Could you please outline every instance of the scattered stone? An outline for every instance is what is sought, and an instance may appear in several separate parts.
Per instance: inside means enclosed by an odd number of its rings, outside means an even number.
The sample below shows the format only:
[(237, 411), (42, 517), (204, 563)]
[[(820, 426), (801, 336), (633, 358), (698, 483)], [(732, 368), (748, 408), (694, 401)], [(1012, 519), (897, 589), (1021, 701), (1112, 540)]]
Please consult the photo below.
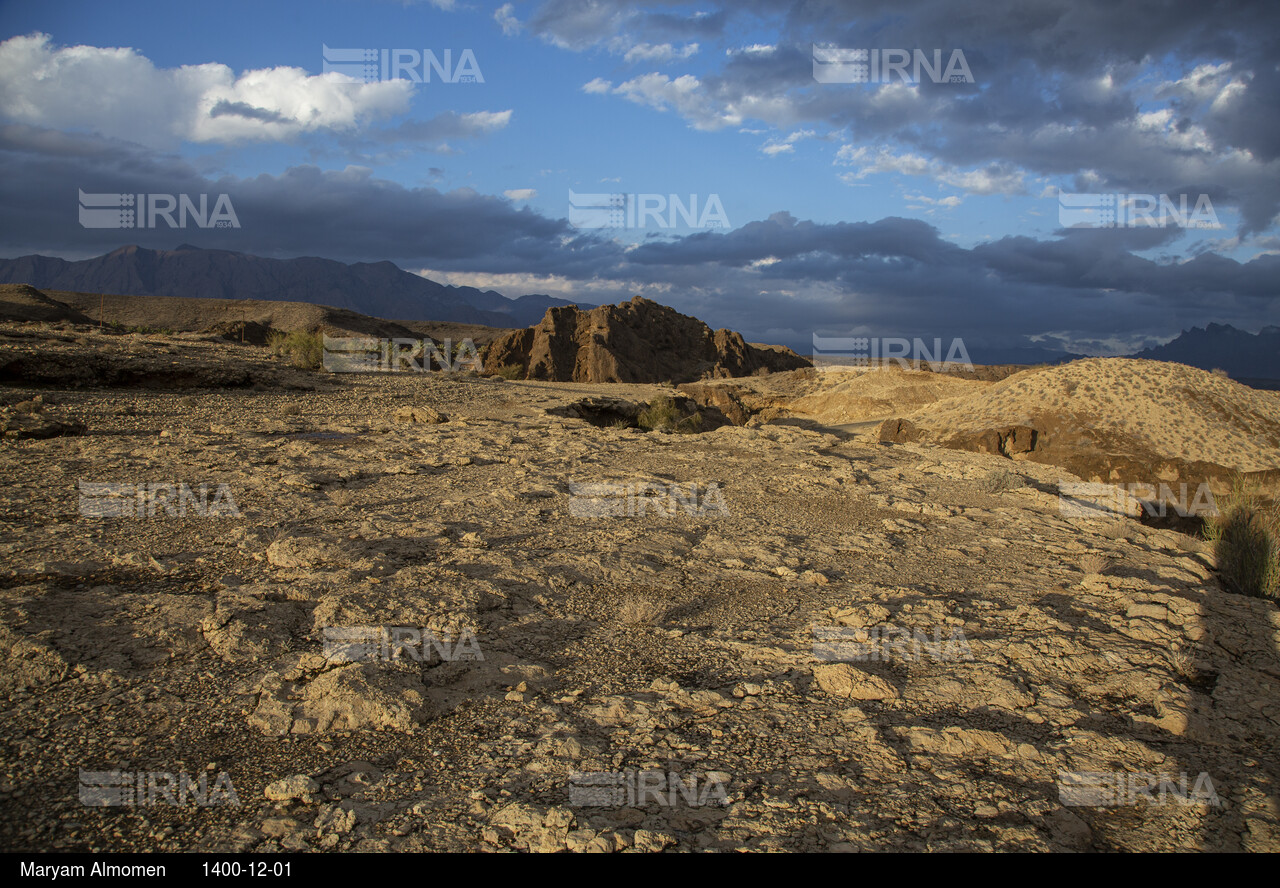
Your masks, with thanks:
[(862, 671), (846, 663), (835, 663), (814, 666), (813, 670), (814, 676), (820, 688), (832, 696), (857, 700), (879, 700), (894, 699), (898, 697), (898, 692), (892, 685), (880, 677)]
[(315, 781), (305, 774), (295, 774), (269, 784), (264, 790), (264, 796), (268, 799), (276, 801), (287, 801), (296, 799), (309, 803), (313, 794), (319, 791), (320, 787)]

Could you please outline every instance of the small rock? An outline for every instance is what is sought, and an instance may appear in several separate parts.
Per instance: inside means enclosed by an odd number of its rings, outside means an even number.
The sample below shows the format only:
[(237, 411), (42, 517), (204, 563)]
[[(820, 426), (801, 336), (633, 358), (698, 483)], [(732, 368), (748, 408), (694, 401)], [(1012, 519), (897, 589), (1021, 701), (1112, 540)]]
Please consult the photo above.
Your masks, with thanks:
[(318, 783), (305, 774), (295, 774), (269, 784), (264, 790), (264, 794), (267, 799), (277, 801), (285, 801), (296, 799), (309, 802), (312, 794), (319, 791), (320, 787)]
[(834, 696), (860, 700), (875, 700), (894, 699), (898, 697), (898, 692), (893, 686), (880, 677), (866, 673), (846, 663), (816, 665), (813, 670), (816, 681), (821, 689)]
[(428, 407), (404, 406), (393, 411), (393, 419), (398, 422), (407, 423), (416, 423), (437, 424), (447, 421), (444, 415)]
[(297, 820), (287, 817), (265, 819), (260, 828), (263, 835), (273, 838), (280, 838), (294, 833), (300, 826)]
[(635, 832), (634, 845), (636, 850), (642, 852), (659, 852), (670, 846), (675, 845), (677, 840), (668, 834), (641, 829)]

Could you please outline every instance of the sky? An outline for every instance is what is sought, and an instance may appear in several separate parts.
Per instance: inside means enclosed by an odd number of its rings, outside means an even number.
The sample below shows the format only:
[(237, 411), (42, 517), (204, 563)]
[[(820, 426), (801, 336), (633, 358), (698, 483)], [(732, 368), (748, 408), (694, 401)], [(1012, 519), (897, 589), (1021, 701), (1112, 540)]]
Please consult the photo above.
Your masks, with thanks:
[[(325, 0), (198, 3), (0, 0), (0, 256), (91, 257), (130, 243), (165, 250), (184, 244), (278, 257), (319, 256), (349, 262), (389, 261), (440, 282), (605, 304), (641, 295), (759, 341), (805, 348), (814, 335), (962, 339), (972, 348), (1032, 346), (1091, 354), (1125, 354), (1214, 321), (1254, 332), (1280, 319), (1280, 3), (1035, 0), (849, 2), (542, 0), (496, 4), (447, 0)], [(118, 194), (141, 195), (142, 212), (119, 217)], [(202, 212), (163, 215), (169, 197)]]

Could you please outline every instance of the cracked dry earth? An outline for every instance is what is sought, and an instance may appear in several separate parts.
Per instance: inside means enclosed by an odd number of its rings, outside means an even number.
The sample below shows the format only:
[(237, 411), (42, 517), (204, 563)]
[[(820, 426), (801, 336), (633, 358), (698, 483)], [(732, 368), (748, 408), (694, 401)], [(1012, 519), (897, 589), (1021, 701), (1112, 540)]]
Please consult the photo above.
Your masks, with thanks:
[[(84, 435), (4, 442), (0, 625), (4, 730), (0, 740), (0, 844), (11, 850), (1095, 850), (1280, 850), (1280, 620), (1274, 603), (1223, 592), (1203, 542), (1133, 521), (1072, 521), (1059, 513), (1056, 468), (776, 424), (682, 436), (594, 426), (545, 412), (590, 395), (649, 399), (664, 388), (530, 383), (471, 377), (315, 375), (315, 391), (7, 390), (12, 400), (44, 395), (47, 412), (85, 423)], [(80, 515), (78, 481), (226, 483), (240, 515), (109, 518)], [(78, 798), (79, 770), (228, 775), (239, 805), (85, 807)], [(569, 482), (718, 484), (723, 512), (574, 517)], [(473, 640), (481, 658), (326, 659), (326, 627), (418, 627)], [(964, 641), (963, 655), (900, 646), (877, 658), (839, 664), (815, 656), (815, 631), (897, 629)], [(1089, 806), (1064, 803), (1063, 773), (1103, 773), (1128, 782), (1209, 774), (1213, 798), (1190, 791)], [(658, 771), (715, 791), (701, 803), (677, 792), (585, 807), (570, 796), (580, 773)], [(1021, 485), (993, 494), (989, 474), (1012, 466)], [(1081, 571), (1088, 552), (1111, 562), (1100, 575)]]

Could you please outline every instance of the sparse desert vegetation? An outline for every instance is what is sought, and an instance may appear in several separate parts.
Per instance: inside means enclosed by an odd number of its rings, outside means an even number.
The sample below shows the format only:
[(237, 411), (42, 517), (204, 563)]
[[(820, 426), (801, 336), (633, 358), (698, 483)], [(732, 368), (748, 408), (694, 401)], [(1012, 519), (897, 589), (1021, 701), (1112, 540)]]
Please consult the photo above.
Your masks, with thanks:
[(323, 352), (322, 334), (318, 332), (302, 331), (281, 332), (274, 331), (268, 336), (267, 345), (273, 355), (286, 359), (295, 367), (306, 370), (316, 370), (321, 367)]
[(698, 412), (686, 413), (680, 409), (675, 399), (669, 396), (664, 395), (652, 399), (646, 407), (639, 414), (637, 421), (640, 428), (649, 431), (696, 433), (702, 429), (702, 417)]
[(522, 367), (515, 364), (505, 364), (494, 369), (491, 374), (506, 380), (515, 380), (524, 378), (525, 373)]
[(618, 621), (625, 625), (631, 626), (652, 625), (658, 622), (665, 612), (665, 608), (652, 599), (636, 595), (632, 595), (623, 600), (618, 610)]
[(1024, 486), (1025, 480), (1016, 473), (1004, 468), (997, 468), (988, 473), (978, 484), (985, 492), (996, 494), (1018, 489)]
[(589, 0), (184, 3), (0, 2), (0, 187), (5, 197), (0, 292), (0, 843), (24, 878), (238, 876), (380, 880), (437, 853), (701, 854), (751, 867), (750, 853), (1280, 853), (1280, 124), (1280, 4), (1243, 0), (956, 2)]
[(1104, 575), (1114, 563), (1110, 557), (1097, 553), (1086, 553), (1079, 558), (1078, 563), (1081, 570), (1087, 577), (1094, 577)]
[[(809, 848), (810, 811), (856, 797), (874, 828), (833, 819), (831, 838), (859, 848), (1040, 849), (1275, 848), (1267, 782), (1280, 774), (1273, 744), (1280, 704), (1267, 670), (1280, 670), (1274, 590), (1274, 512), (1246, 486), (1223, 494), (1207, 542), (1124, 515), (1078, 520), (1061, 512), (1062, 467), (991, 451), (881, 441), (877, 424), (823, 426), (803, 410), (820, 402), (836, 418), (867, 405), (854, 381), (794, 372), (678, 386), (525, 382), (461, 373), (325, 373), (294, 368), (287, 335), (266, 348), (181, 336), (128, 340), (92, 329), (34, 344), (29, 327), (0, 343), (34, 381), (11, 380), (5, 413), (4, 608), (0, 610), (0, 654), (9, 712), (5, 749), (31, 809), (88, 825), (54, 832), (51, 847), (168, 848), (175, 843), (129, 813), (107, 834), (65, 788), (78, 766), (119, 763), (115, 743), (128, 743), (131, 767), (163, 767), (170, 750), (230, 772), (242, 804), (183, 827), (183, 848), (329, 850), (571, 848), (575, 831), (604, 847), (745, 850), (762, 835), (774, 848)], [(1133, 823), (1063, 806), (1055, 786), (1061, 771), (1097, 769), (1087, 750), (1106, 748), (1106, 766), (1140, 772), (1170, 754), (1247, 807), (1249, 831), (1184, 808), (1156, 809)], [(567, 805), (571, 773), (649, 768), (657, 760), (687, 773), (726, 775), (727, 806), (688, 808), (589, 809)], [(239, 516), (115, 520), (81, 514), (77, 480), (226, 484)], [(418, 637), (475, 648), (484, 658), (325, 659), (329, 630), (396, 630), (398, 651)], [(961, 631), (973, 659), (831, 660), (829, 638), (891, 638), (900, 630), (919, 640)], [(884, 373), (870, 384), (883, 403), (918, 406), (934, 384), (920, 375)], [(125, 385), (48, 387), (92, 357)], [(68, 735), (58, 724), (106, 698), (116, 718)], [(0, 820), (14, 847), (40, 842), (28, 815)], [(938, 390), (988, 391), (1000, 383), (948, 378)], [(1090, 383), (1100, 399), (1121, 388), (1116, 376)], [(713, 483), (726, 508), (701, 512)], [(277, 801), (295, 783), (318, 791)]]
[(1237, 477), (1228, 496), (1218, 502), (1218, 514), (1206, 522), (1206, 537), (1212, 542), (1218, 565), (1224, 580), (1231, 588), (1243, 594), (1280, 598), (1280, 503), (1264, 500), (1256, 486)]

